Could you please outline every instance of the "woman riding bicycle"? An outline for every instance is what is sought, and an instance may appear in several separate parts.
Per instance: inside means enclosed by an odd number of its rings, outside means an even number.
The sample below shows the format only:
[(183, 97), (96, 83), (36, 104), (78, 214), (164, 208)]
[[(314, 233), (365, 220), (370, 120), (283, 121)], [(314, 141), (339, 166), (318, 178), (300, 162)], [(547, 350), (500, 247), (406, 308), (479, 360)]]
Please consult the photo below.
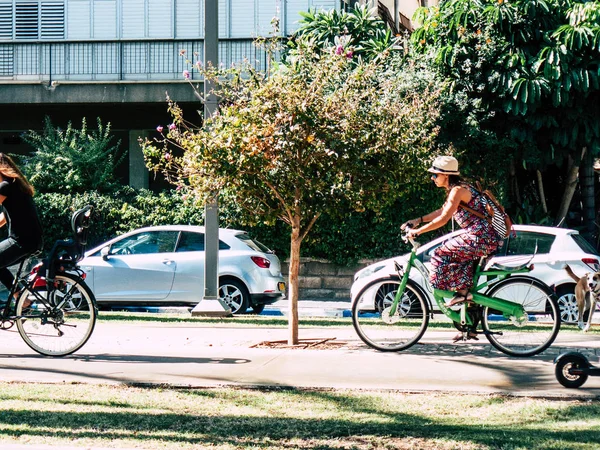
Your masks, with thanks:
[[(431, 177), (437, 187), (446, 189), (448, 194), (443, 207), (419, 218), (408, 221), (402, 225), (402, 230), (408, 226), (413, 227), (408, 232), (410, 238), (442, 227), (453, 217), (465, 232), (446, 241), (434, 251), (431, 261), (430, 281), (433, 288), (457, 292), (447, 306), (452, 306), (471, 299), (469, 291), (473, 283), (474, 261), (493, 253), (501, 244), (503, 239), (497, 234), (490, 222), (461, 207), (462, 204), (486, 217), (487, 213), (482, 195), (472, 186), (461, 180), (457, 160), (451, 156), (439, 156), (434, 161), (432, 166), (428, 171), (432, 173)], [(426, 222), (426, 224), (418, 228), (413, 228)]]
[(43, 245), (42, 230), (33, 199), (34, 189), (10, 157), (0, 152), (0, 203), (4, 207), (4, 212), (0, 213), (0, 228), (8, 223), (8, 237), (0, 243), (0, 282), (10, 291), (14, 282), (14, 277), (8, 268), (22, 258), (30, 255), (41, 249)]

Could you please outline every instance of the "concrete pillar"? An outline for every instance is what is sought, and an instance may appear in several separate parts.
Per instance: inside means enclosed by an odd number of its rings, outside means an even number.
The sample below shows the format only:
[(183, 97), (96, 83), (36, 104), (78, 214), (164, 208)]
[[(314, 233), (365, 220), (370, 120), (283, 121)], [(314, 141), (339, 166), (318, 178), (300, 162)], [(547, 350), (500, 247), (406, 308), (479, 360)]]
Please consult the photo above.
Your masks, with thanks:
[(142, 149), (138, 140), (139, 138), (144, 139), (150, 135), (149, 131), (145, 130), (131, 130), (129, 133), (129, 185), (137, 189), (145, 188), (146, 190), (149, 186), (149, 172), (145, 164)]
[[(215, 193), (214, 198), (208, 202), (205, 208), (205, 251), (204, 284), (205, 288), (203, 297), (196, 307), (191, 312), (192, 316), (223, 316), (231, 314), (231, 308), (218, 298), (218, 262), (219, 234), (218, 211), (218, 193)], [(206, 66), (210, 62), (214, 67), (218, 67), (218, 0), (205, 0), (204, 9), (204, 16), (205, 20), (204, 27), (205, 36), (204, 45), (204, 62)], [(209, 117), (215, 113), (218, 107), (218, 99), (213, 92), (214, 86), (211, 82), (205, 81), (204, 86), (204, 95), (205, 99), (204, 110), (204, 118)]]

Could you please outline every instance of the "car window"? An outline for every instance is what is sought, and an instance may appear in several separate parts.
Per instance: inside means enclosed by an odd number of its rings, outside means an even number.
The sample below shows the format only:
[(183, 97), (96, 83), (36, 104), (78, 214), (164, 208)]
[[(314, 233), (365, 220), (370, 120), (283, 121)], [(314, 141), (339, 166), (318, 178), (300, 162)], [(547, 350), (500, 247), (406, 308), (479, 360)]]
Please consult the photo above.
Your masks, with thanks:
[(248, 234), (243, 233), (238, 235), (237, 233), (236, 238), (240, 240), (250, 247), (253, 250), (265, 253), (273, 253), (273, 251), (263, 244), (255, 239), (251, 238)]
[(174, 251), (179, 232), (173, 231), (162, 230), (160, 231), (149, 231), (138, 233), (134, 235), (126, 237), (112, 244), (110, 254), (115, 255), (140, 254), (165, 253)]
[[(205, 237), (204, 233), (188, 232), (182, 232), (179, 242), (177, 246), (176, 252), (205, 251)], [(231, 249), (229, 245), (220, 240), (219, 243), (219, 250), (224, 250)]]
[(544, 254), (548, 254), (556, 237), (555, 235), (551, 234), (523, 231), (517, 231), (515, 237), (511, 236), (508, 240), (506, 249), (506, 256), (517, 255)]
[(598, 251), (594, 248), (594, 246), (587, 241), (584, 237), (579, 234), (572, 234), (570, 235), (580, 248), (586, 253), (597, 255)]

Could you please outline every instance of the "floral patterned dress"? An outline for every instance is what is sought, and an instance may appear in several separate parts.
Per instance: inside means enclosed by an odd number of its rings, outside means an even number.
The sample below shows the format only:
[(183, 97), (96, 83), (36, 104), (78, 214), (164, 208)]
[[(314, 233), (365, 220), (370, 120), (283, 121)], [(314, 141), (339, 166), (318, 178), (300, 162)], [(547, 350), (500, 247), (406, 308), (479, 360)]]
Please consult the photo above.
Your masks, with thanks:
[[(495, 231), (489, 222), (464, 209), (459, 207), (453, 216), (460, 227), (466, 230), (466, 232), (448, 240), (435, 250), (431, 259), (432, 270), (430, 274), (430, 282), (434, 288), (443, 290), (454, 291), (471, 288), (473, 284), (474, 261), (495, 252), (503, 240)], [(472, 197), (467, 206), (472, 209), (483, 214), (487, 217), (484, 201), (480, 193), (470, 185), (462, 185), (470, 190)]]

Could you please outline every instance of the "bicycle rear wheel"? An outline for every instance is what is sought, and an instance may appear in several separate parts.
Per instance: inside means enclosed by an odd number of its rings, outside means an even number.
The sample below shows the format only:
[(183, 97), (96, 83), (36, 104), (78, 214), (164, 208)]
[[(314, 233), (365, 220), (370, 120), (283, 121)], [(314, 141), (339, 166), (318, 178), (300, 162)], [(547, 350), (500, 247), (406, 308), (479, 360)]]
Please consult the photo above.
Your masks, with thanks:
[(399, 303), (395, 314), (390, 315), (390, 309), (400, 284), (399, 278), (386, 278), (371, 282), (358, 294), (352, 308), (353, 325), (360, 338), (369, 346), (381, 351), (398, 351), (407, 349), (419, 341), (428, 326), (429, 316), (429, 308), (424, 294), (409, 280), (404, 293)]
[(503, 299), (522, 305), (527, 315), (525, 320), (504, 317), (501, 312), (485, 307), (483, 313), (482, 326), (487, 338), (494, 347), (506, 354), (521, 357), (530, 356), (540, 353), (549, 347), (554, 341), (560, 329), (561, 317), (553, 292), (544, 284), (534, 279), (522, 277), (506, 279), (493, 287), (486, 295)]
[(55, 287), (48, 293), (45, 286), (41, 288), (36, 288), (34, 293), (29, 289), (24, 289), (17, 302), (16, 315), (16, 322), (19, 333), (28, 346), (39, 353), (48, 356), (65, 356), (78, 350), (87, 342), (93, 331), (97, 315), (97, 310), (94, 296), (90, 289), (80, 277), (67, 273), (55, 276)]

